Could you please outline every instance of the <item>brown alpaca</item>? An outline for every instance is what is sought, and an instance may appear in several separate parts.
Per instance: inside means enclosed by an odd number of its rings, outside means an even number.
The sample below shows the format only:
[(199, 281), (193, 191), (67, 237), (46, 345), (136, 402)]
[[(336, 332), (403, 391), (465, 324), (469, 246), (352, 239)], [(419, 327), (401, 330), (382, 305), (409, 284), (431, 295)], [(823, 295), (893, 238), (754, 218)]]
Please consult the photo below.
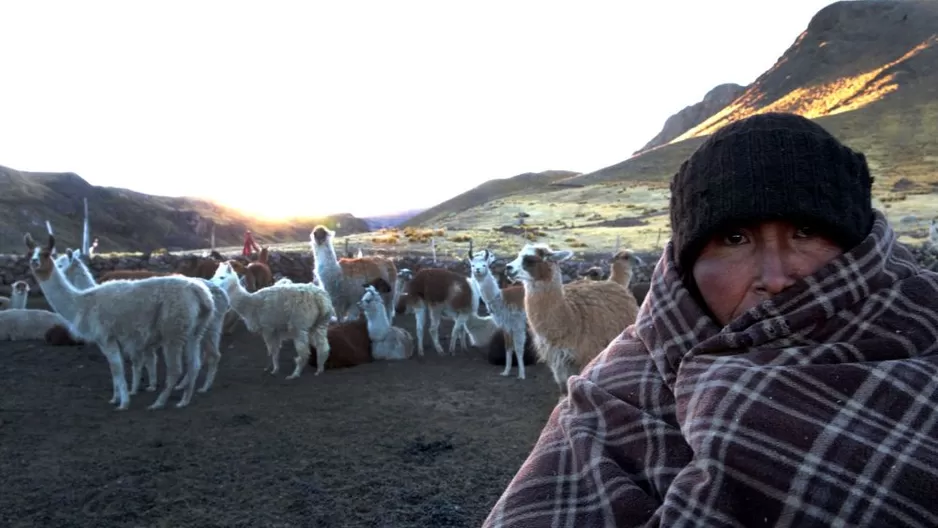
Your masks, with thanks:
[(45, 342), (53, 346), (69, 346), (84, 345), (86, 342), (74, 338), (66, 327), (62, 325), (54, 325), (47, 330), (45, 336)]
[[(207, 258), (194, 255), (190, 255), (183, 258), (181, 262), (177, 265), (176, 272), (185, 276), (202, 278), (207, 279), (211, 279), (215, 272), (220, 262), (214, 258)], [(216, 251), (214, 254), (219, 256)]]
[[(330, 325), (327, 334), (327, 339), (330, 344), (330, 353), (325, 365), (326, 369), (348, 368), (372, 362), (374, 361), (371, 351), (371, 341), (368, 334), (367, 321), (364, 314), (360, 314), (359, 319), (353, 321), (338, 323)], [(386, 293), (391, 291), (389, 284), (381, 278), (369, 283), (382, 293)], [(315, 357), (316, 353), (315, 345), (311, 345), (311, 357)]]
[(268, 257), (269, 259), (268, 249), (266, 246), (261, 249), (257, 260), (248, 264), (244, 269), (243, 275), (247, 277), (246, 281), (248, 291), (255, 291), (273, 285), (273, 276), (269, 266)]
[(567, 379), (578, 372), (604, 349), (628, 326), (635, 322), (639, 306), (629, 289), (615, 281), (579, 281), (563, 286), (559, 263), (574, 255), (571, 251), (555, 251), (545, 244), (527, 244), (515, 259), (505, 267), (509, 277), (524, 284), (525, 292), (525, 310), (540, 358), (549, 365), (563, 394), (567, 394)]
[(468, 335), (470, 344), (475, 347), (479, 341), (477, 330), (480, 322), (491, 323), (491, 318), (480, 318), (477, 313), (480, 301), (479, 293), (473, 288), (469, 278), (446, 269), (438, 268), (424, 268), (415, 273), (408, 269), (400, 270), (398, 278), (401, 285), (396, 308), (397, 312), (414, 312), (416, 320), (417, 353), (424, 356), (423, 339), (428, 311), (430, 320), (429, 330), (434, 348), (439, 355), (443, 353), (442, 347), (439, 341), (439, 327), (441, 316), (446, 315), (455, 321), (451, 335), (448, 349), (451, 354), (455, 354), (457, 340), (467, 349), (464, 335)]

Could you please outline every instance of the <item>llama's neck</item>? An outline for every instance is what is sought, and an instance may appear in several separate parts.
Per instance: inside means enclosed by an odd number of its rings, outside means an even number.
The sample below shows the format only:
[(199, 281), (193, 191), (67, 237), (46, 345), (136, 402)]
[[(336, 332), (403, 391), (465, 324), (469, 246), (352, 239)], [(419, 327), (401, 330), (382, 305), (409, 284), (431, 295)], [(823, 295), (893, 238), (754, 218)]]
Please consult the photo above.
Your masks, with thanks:
[(474, 282), (478, 285), (478, 290), (482, 299), (488, 308), (489, 312), (496, 314), (501, 314), (507, 311), (507, 306), (502, 295), (501, 289), (494, 277), (491, 273), (486, 273), (485, 277), (480, 281), (474, 278)]
[(247, 322), (247, 320), (253, 317), (255, 307), (257, 304), (255, 295), (247, 291), (240, 283), (238, 279), (232, 279), (227, 288), (227, 292), (229, 296), (230, 308), (232, 309)]
[(66, 277), (77, 289), (84, 290), (93, 287), (97, 284), (87, 267), (79, 260), (71, 262), (66, 271)]
[(367, 323), (367, 327), (369, 338), (373, 341), (379, 342), (384, 340), (390, 332), (390, 324), (385, 307), (378, 303), (372, 303), (365, 307), (364, 311)]
[(27, 304), (28, 292), (14, 290), (11, 296), (11, 309), (25, 309)]
[(631, 266), (617, 263), (612, 266), (609, 280), (619, 283), (627, 287), (630, 285), (632, 274)]
[(318, 273), (341, 273), (341, 268), (338, 262), (334, 247), (330, 240), (328, 243), (316, 246), (315, 257), (315, 266)]
[(575, 318), (573, 312), (566, 302), (563, 285), (559, 273), (555, 273), (551, 280), (545, 281), (535, 281), (531, 282), (525, 281), (524, 285), (525, 291), (525, 298), (524, 302), (526, 315), (533, 331), (538, 334), (544, 335), (551, 330), (563, 330), (575, 324)]
[(39, 284), (45, 298), (49, 305), (66, 320), (74, 326), (80, 315), (85, 310), (83, 297), (80, 293), (66, 278), (62, 271), (56, 266), (52, 266), (52, 272), (45, 281), (34, 275)]

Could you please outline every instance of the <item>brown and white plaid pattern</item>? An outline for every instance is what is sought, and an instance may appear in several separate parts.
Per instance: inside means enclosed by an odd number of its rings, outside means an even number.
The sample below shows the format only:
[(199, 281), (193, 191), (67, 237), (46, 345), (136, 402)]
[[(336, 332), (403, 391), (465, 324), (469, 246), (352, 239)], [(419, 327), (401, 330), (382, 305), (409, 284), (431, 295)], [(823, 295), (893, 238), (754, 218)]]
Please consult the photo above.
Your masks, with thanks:
[(938, 274), (919, 268), (878, 210), (873, 231), (858, 247), (721, 329), (700, 310), (674, 270), (670, 246), (658, 263), (637, 321), (578, 375), (569, 379), (569, 396), (555, 408), (535, 447), (486, 520), (485, 527), (702, 526), (938, 526)]

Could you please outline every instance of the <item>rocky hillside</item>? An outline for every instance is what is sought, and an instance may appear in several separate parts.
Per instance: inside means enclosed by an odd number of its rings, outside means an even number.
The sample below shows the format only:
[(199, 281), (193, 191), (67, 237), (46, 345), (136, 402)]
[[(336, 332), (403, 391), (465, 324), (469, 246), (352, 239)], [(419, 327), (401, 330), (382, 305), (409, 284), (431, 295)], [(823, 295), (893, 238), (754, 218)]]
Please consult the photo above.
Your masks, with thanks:
[(700, 124), (727, 106), (745, 91), (746, 87), (736, 84), (729, 83), (719, 85), (708, 92), (700, 102), (686, 107), (666, 120), (663, 128), (656, 136), (633, 155), (637, 155), (659, 146), (664, 145)]
[(865, 152), (876, 174), (879, 190), (888, 190), (904, 178), (921, 191), (931, 191), (931, 183), (938, 183), (938, 3), (930, 0), (858, 0), (837, 2), (820, 10), (775, 64), (746, 88), (742, 94), (722, 110), (660, 147), (598, 171), (569, 179), (569, 183), (584, 185), (615, 181), (668, 181), (680, 164), (704, 138), (726, 124), (757, 113), (772, 111), (794, 112), (815, 119), (849, 145)]
[(45, 221), (49, 220), (62, 246), (80, 247), (83, 216), (83, 198), (88, 198), (92, 236), (100, 239), (99, 251), (145, 251), (157, 249), (200, 249), (210, 246), (211, 226), (215, 225), (216, 247), (241, 245), (245, 228), (251, 229), (260, 244), (308, 240), (312, 227), (319, 222), (335, 227), (341, 235), (369, 231), (366, 221), (350, 215), (339, 215), (320, 219), (314, 218), (293, 219), (282, 222), (259, 222), (232, 209), (203, 200), (146, 195), (125, 189), (93, 186), (75, 173), (52, 173), (24, 172), (0, 166), (0, 253), (17, 253), (23, 250), (22, 235), (28, 230), (35, 236), (45, 233)]

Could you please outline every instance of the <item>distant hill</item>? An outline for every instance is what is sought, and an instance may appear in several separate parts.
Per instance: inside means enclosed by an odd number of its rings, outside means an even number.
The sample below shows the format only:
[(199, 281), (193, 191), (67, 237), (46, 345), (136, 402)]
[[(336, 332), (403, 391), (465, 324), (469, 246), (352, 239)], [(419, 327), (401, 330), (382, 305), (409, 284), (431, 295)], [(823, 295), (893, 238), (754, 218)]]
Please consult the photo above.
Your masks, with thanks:
[(465, 210), (485, 204), (493, 200), (505, 197), (518, 192), (530, 193), (539, 190), (549, 190), (551, 184), (581, 174), (577, 172), (560, 170), (550, 170), (537, 173), (525, 173), (507, 178), (489, 180), (470, 190), (424, 211), (414, 216), (401, 224), (402, 227), (419, 226), (429, 225), (448, 214), (455, 214)]
[(426, 210), (426, 208), (418, 208), (391, 214), (372, 216), (362, 218), (368, 225), (371, 230), (375, 230), (383, 228), (395, 227)]
[(265, 244), (307, 240), (313, 227), (321, 222), (334, 227), (338, 224), (338, 233), (342, 235), (369, 231), (366, 221), (350, 215), (338, 215), (321, 218), (300, 218), (277, 222), (257, 221), (230, 208), (199, 199), (153, 196), (125, 189), (93, 186), (75, 173), (55, 173), (27, 172), (0, 166), (0, 253), (19, 253), (23, 251), (22, 235), (29, 230), (35, 237), (46, 233), (45, 221), (49, 220), (61, 246), (81, 247), (84, 197), (89, 201), (91, 235), (99, 238), (99, 251), (144, 251), (158, 249), (199, 249), (210, 247), (211, 225), (215, 223), (216, 247), (242, 245), (244, 229), (250, 229), (258, 242)]
[(875, 172), (881, 189), (904, 178), (915, 183), (920, 190), (928, 190), (932, 181), (938, 183), (938, 2), (919, 0), (858, 0), (833, 3), (819, 11), (775, 65), (750, 84), (740, 96), (710, 117), (663, 145), (606, 168), (569, 179), (567, 183), (586, 185), (616, 181), (666, 182), (705, 137), (727, 124), (753, 114), (771, 111), (794, 112), (814, 119), (848, 144), (865, 152)]

